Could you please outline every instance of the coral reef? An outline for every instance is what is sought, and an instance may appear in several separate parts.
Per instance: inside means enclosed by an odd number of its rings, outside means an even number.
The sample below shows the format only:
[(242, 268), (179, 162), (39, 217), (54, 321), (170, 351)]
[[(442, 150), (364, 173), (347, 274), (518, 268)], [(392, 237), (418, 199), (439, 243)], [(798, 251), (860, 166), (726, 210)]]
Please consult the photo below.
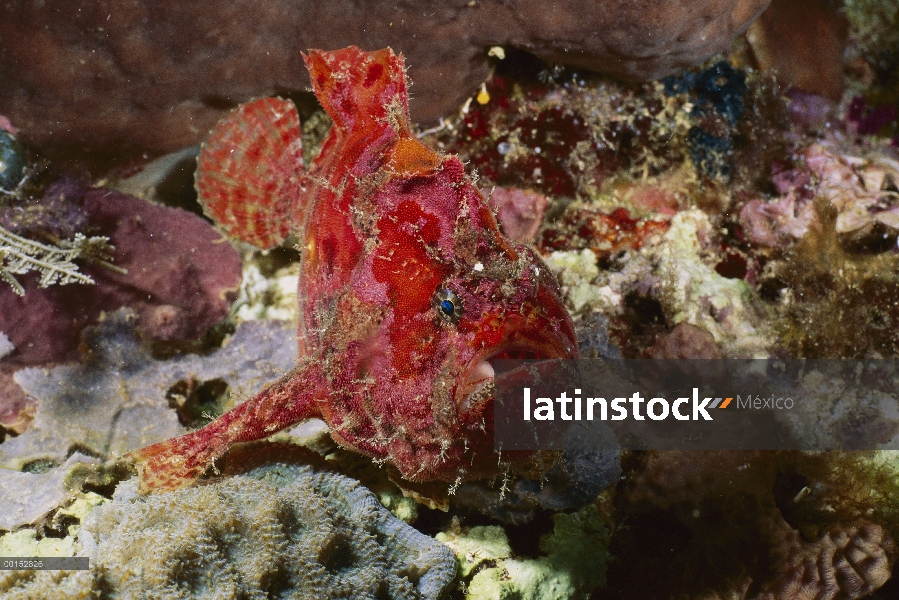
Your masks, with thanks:
[(597, 311), (610, 318), (611, 340), (629, 357), (644, 356), (661, 336), (683, 321), (708, 330), (727, 357), (768, 356), (774, 349), (757, 285), (764, 258), (748, 247), (736, 218), (742, 208), (753, 220), (755, 235), (780, 240), (783, 234), (764, 214), (771, 211), (757, 192), (787, 177), (778, 171), (792, 172), (795, 141), (783, 93), (771, 79), (719, 61), (647, 86), (624, 86), (563, 69), (544, 69), (537, 80), (500, 65), (477, 102), (469, 104), (459, 117), (428, 137), (441, 148), (459, 153), (477, 167), (482, 182), (515, 187), (531, 186), (551, 200), (537, 245), (563, 285), (567, 305), (580, 320)]
[[(593, 252), (587, 249), (576, 252), (555, 252), (547, 258), (547, 264), (558, 273), (566, 300), (575, 312), (599, 311), (612, 319), (614, 341), (614, 328), (626, 331), (627, 305), (634, 297), (650, 298), (658, 303), (663, 323), (672, 326), (687, 322), (708, 332), (725, 357), (764, 357), (769, 355), (769, 337), (760, 307), (751, 287), (744, 280), (724, 277), (715, 270), (714, 236), (707, 214), (695, 209), (678, 213), (670, 221), (670, 228), (652, 244), (630, 255), (619, 270), (599, 270)], [(651, 339), (664, 332), (660, 329)]]
[(407, 600), (437, 600), (452, 580), (456, 569), (454, 556), (447, 548), (397, 520), (359, 483), (337, 474), (289, 464), (274, 464), (203, 486), (147, 497), (137, 496), (135, 479), (118, 485), (114, 498), (89, 514), (79, 534), (80, 553), (91, 557), (91, 572), (54, 578), (34, 572), (15, 572), (0, 583), (5, 598), (47, 597), (73, 588), (82, 596), (99, 593), (108, 598), (128, 598), (150, 594), (196, 598), (223, 597), (322, 599), (353, 598), (391, 598)]
[[(609, 550), (614, 555), (628, 557), (628, 563), (613, 563), (608, 589), (618, 591), (617, 597), (646, 599), (668, 597), (673, 593), (710, 599), (779, 600), (802, 597), (825, 599), (864, 597), (887, 582), (899, 552), (891, 534), (899, 523), (890, 498), (897, 486), (895, 471), (886, 471), (869, 455), (784, 452), (654, 452), (633, 454), (628, 464), (629, 474), (616, 495), (617, 518), (628, 521), (630, 527), (616, 535)], [(637, 582), (636, 574), (656, 571), (659, 575)], [(644, 542), (647, 534), (657, 541), (650, 549)]]
[[(240, 257), (215, 229), (200, 218), (181, 209), (162, 207), (106, 189), (88, 189), (69, 178), (64, 178), (47, 188), (40, 198), (22, 198), (17, 204), (0, 208), (0, 224), (16, 229), (17, 234), (0, 232), (0, 254), (9, 262), (6, 270), (17, 273), (37, 268), (42, 277), (23, 276), (17, 290), (0, 288), (0, 328), (17, 349), (5, 360), (24, 365), (76, 359), (78, 333), (101, 314), (127, 305), (138, 312), (143, 335), (160, 341), (181, 342), (198, 338), (227, 315), (238, 287), (242, 268)], [(49, 246), (24, 237), (68, 237), (75, 241)], [(40, 289), (50, 283), (95, 282), (92, 286)], [(87, 266), (77, 270), (72, 260), (80, 256), (87, 259)], [(87, 238), (79, 231), (88, 231), (105, 235)], [(104, 242), (108, 239), (114, 250)]]
[[(299, 50), (310, 48), (332, 49), (354, 44), (370, 48), (390, 46), (405, 55), (416, 70), (416, 101), (413, 109), (417, 120), (435, 119), (455, 110), (488, 74), (487, 47), (504, 44), (524, 49), (545, 58), (633, 78), (654, 78), (692, 65), (721, 50), (767, 6), (767, 0), (656, 0), (636, 6), (622, 0), (587, 7), (571, 0), (553, 6), (553, 19), (546, 19), (544, 4), (531, 0), (512, 7), (490, 2), (470, 4), (467, 0), (421, 5), (412, 16), (402, 1), (367, 7), (344, 1), (323, 7), (316, 2), (279, 0), (263, 8), (244, 0), (216, 10), (175, 2), (139, 2), (128, 15), (117, 15), (90, 2), (75, 2), (58, 12), (35, 6), (15, 7), (0, 26), (7, 51), (0, 63), (9, 85), (0, 91), (0, 107), (21, 129), (21, 138), (74, 161), (89, 159), (108, 162), (126, 153), (139, 158), (141, 151), (169, 152), (198, 143), (226, 110), (251, 98), (278, 93), (297, 95), (311, 83), (301, 65)], [(214, 40), (216, 52), (200, 52), (201, 40)]]
[(84, 341), (91, 357), (83, 364), (61, 366), (51, 369), (31, 368), (18, 371), (13, 377), (25, 392), (38, 401), (33, 423), (26, 431), (0, 444), (0, 467), (19, 470), (28, 463), (40, 460), (58, 465), (64, 462), (74, 448), (95, 456), (116, 457), (145, 445), (184, 432), (186, 427), (205, 422), (201, 414), (222, 412), (222, 403), (239, 401), (291, 368), (296, 360), (293, 329), (283, 322), (254, 321), (241, 324), (225, 346), (208, 356), (187, 355), (158, 361), (141, 345), (134, 332), (135, 313), (122, 310), (108, 316)]
[(438, 147), (456, 153), (470, 161), (487, 184), (535, 189), (554, 199), (561, 197), (588, 199), (608, 215), (620, 208), (633, 210), (636, 218), (645, 218), (658, 210), (689, 206), (690, 200), (719, 210), (726, 207), (744, 189), (755, 189), (773, 160), (788, 157), (789, 137), (787, 103), (770, 77), (735, 69), (723, 61), (652, 84), (627, 86), (563, 69), (555, 70), (529, 64), (524, 70), (529, 76), (501, 66), (484, 88), (490, 99), (486, 104), (471, 103), (459, 116), (446, 122), (445, 127), (428, 136)]
[[(0, 27), (11, 75), (27, 83), (0, 89), (0, 104), (24, 130), (0, 116), (0, 233), (1, 263), (27, 293), (24, 301), (0, 281), (0, 508), (0, 554), (90, 555), (91, 572), (0, 572), (0, 595), (12, 598), (168, 595), (550, 600), (888, 600), (897, 596), (899, 462), (896, 451), (620, 451), (606, 427), (578, 428), (559, 450), (502, 465), (479, 427), (489, 430), (489, 349), (457, 369), (439, 361), (458, 349), (443, 332), (483, 332), (522, 311), (480, 301), (560, 287), (542, 307), (573, 317), (564, 348), (587, 358), (695, 359), (750, 357), (866, 359), (865, 382), (882, 376), (881, 360), (899, 357), (899, 9), (887, 0), (777, 0), (729, 51), (687, 71), (664, 70), (707, 55), (767, 2), (707, 0), (682, 11), (683, 0), (605, 3), (602, 8), (516, 4), (457, 1), (409, 19), (406, 5), (385, 4), (380, 15), (405, 17), (354, 25), (370, 8), (274, 2), (243, 23), (244, 0), (227, 9), (238, 28), (216, 33), (217, 52), (202, 54), (195, 40), (222, 19), (219, 8), (197, 20), (189, 42), (172, 19), (194, 19), (196, 7), (138, 1), (139, 22), (76, 2), (62, 25), (37, 5), (16, 7)], [(862, 438), (896, 448), (899, 426), (890, 379), (872, 394), (821, 375), (809, 364), (802, 390), (815, 398), (770, 416), (783, 438), (816, 447), (853, 449)], [(127, 460), (112, 464), (125, 451), (200, 427), (233, 406), (256, 416), (220, 426), (229, 443), (268, 436), (267, 442), (216, 446), (215, 435), (188, 434), (200, 452), (178, 484), (201, 478), (192, 488), (140, 497)], [(72, 256), (65, 268), (96, 283), (39, 288), (41, 271), (18, 274), (8, 249), (30, 242), (52, 250), (76, 239), (108, 237), (117, 274), (92, 256)], [(444, 119), (419, 134), (402, 108), (407, 86), (395, 59), (311, 52), (322, 111), (307, 92), (293, 34), (303, 44), (399, 40), (416, 82), (413, 115)], [(93, 188), (53, 173), (34, 151), (102, 170)], [(218, 115), (258, 95), (280, 95), (243, 105), (220, 125), (200, 155), (199, 204), (192, 187), (195, 145)], [(304, 190), (350, 203), (303, 218)], [(204, 205), (228, 232), (270, 250), (229, 243), (196, 216)], [(648, 83), (621, 83), (582, 70), (611, 55), (602, 68), (628, 77), (669, 75)], [(295, 13), (305, 20), (342, 23), (330, 38), (296, 28)], [(267, 389), (264, 385), (295, 366), (296, 306), (300, 306), (300, 366)], [(137, 312), (114, 314), (79, 336), (101, 311), (125, 305)], [(364, 156), (349, 179), (321, 174)], [(74, 359), (81, 352), (82, 364), (18, 370), (22, 365)], [(485, 254), (496, 222), (509, 241)], [(461, 413), (469, 429), (456, 429), (434, 416)], [(143, 450), (176, 449), (161, 460), (183, 458), (178, 440)], [(403, 387), (420, 372), (439, 373), (417, 388)], [(351, 294), (334, 298), (358, 263)], [(518, 343), (496, 357), (529, 356)], [(24, 36), (46, 53), (22, 54)], [(300, 240), (296, 224), (311, 222), (312, 234)], [(85, 90), (83, 97), (59, 96), (61, 88)], [(86, 121), (83, 102), (101, 105)], [(387, 150), (369, 146), (378, 130)], [(241, 401), (264, 388), (259, 404)], [(179, 150), (149, 163), (154, 152)], [(360, 236), (342, 235), (343, 222)]]
[(438, 533), (437, 539), (447, 544), (454, 552), (459, 562), (467, 600), (552, 600), (557, 599), (586, 600), (594, 590), (605, 583), (606, 565), (610, 558), (607, 548), (611, 534), (596, 505), (591, 504), (572, 514), (559, 513), (553, 516), (554, 527), (552, 532), (541, 538), (539, 548), (544, 555), (536, 558), (514, 558), (505, 532), (497, 526), (478, 526), (469, 529)]

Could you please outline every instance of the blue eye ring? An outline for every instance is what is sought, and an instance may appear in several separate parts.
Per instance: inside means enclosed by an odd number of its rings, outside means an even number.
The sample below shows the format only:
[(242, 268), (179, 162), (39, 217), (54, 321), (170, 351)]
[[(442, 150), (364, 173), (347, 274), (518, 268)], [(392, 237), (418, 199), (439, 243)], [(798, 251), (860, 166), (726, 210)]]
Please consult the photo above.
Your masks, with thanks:
[(435, 296), (434, 306), (437, 313), (443, 321), (454, 324), (457, 323), (464, 313), (461, 300), (455, 293), (448, 289), (439, 289)]

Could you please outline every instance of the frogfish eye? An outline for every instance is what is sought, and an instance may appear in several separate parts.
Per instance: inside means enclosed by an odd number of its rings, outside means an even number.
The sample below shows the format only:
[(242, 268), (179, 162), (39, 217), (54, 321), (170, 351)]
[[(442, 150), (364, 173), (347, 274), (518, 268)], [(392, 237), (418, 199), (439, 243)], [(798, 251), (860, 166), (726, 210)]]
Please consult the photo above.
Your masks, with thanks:
[(463, 314), (463, 310), (461, 300), (455, 293), (448, 289), (440, 289), (435, 296), (435, 308), (438, 315), (445, 321), (451, 323), (457, 323)]

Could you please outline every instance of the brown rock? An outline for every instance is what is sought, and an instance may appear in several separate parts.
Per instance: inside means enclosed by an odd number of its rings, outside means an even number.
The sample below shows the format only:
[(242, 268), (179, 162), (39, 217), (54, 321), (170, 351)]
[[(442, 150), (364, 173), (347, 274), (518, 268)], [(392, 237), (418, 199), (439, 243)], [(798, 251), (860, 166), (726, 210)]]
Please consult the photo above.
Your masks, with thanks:
[(495, 44), (522, 48), (544, 58), (631, 79), (654, 78), (697, 63), (723, 48), (763, 10), (770, 0), (612, 0), (596, 1), (564, 0), (552, 4), (531, 0), (510, 3), (474, 0), (373, 2), (285, 0), (208, 3), (142, 0), (56, 3), (36, 0), (8, 6), (0, 23), (0, 70), (5, 76), (0, 92), (0, 111), (21, 129), (24, 140), (68, 157), (91, 151), (94, 163), (144, 151), (161, 153), (198, 143), (228, 108), (256, 96), (298, 93), (309, 85), (299, 51), (312, 47), (334, 49), (352, 44), (372, 49), (389, 45), (405, 55), (414, 81), (412, 110), (415, 120), (428, 121), (455, 110), (488, 74), (487, 49)]
[[(242, 262), (239, 255), (206, 220), (181, 209), (160, 206), (114, 191), (100, 188), (85, 190), (72, 180), (50, 188), (48, 195), (51, 199), (64, 195), (77, 211), (83, 212), (87, 230), (94, 234), (107, 236), (114, 247), (112, 263), (128, 272), (118, 273), (98, 265), (80, 264), (81, 270), (93, 278), (96, 285), (70, 284), (39, 288), (37, 273), (16, 276), (26, 291), (24, 296), (18, 296), (10, 285), (0, 280), (0, 329), (16, 349), (3, 361), (7, 364), (30, 365), (76, 359), (79, 333), (104, 311), (111, 312), (122, 306), (132, 307), (140, 317), (140, 330), (143, 335), (158, 341), (188, 341), (196, 339), (227, 316), (242, 277)], [(38, 231), (49, 229), (54, 217), (70, 215), (71, 211), (58, 208), (35, 217)]]
[(718, 359), (722, 358), (721, 352), (712, 334), (704, 329), (688, 323), (680, 323), (669, 332), (658, 339), (654, 345), (647, 352), (648, 356), (655, 359)]
[(847, 21), (840, 11), (828, 0), (773, 0), (770, 6), (752, 26), (746, 36), (759, 67), (765, 71), (773, 71), (781, 82), (800, 91), (825, 97), (835, 101), (841, 97), (844, 82), (843, 65), (843, 54), (848, 31)]

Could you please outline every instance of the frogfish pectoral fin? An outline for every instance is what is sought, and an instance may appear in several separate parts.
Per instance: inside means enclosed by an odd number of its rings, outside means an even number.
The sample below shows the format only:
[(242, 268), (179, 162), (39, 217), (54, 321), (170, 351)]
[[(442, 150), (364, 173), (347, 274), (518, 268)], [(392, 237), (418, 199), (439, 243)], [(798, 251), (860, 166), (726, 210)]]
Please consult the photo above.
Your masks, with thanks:
[(304, 177), (300, 123), (296, 109), (292, 102), (278, 98), (262, 98), (241, 105), (217, 124), (204, 144), (197, 160), (196, 183), (198, 199), (206, 214), (229, 234), (264, 249), (275, 247), (290, 233), (291, 214), (302, 210), (305, 200), (299, 181)]
[(196, 431), (131, 452), (125, 457), (134, 462), (140, 477), (139, 491), (143, 493), (176, 489), (190, 485), (214, 465), (213, 461), (223, 455), (233, 444), (263, 439), (285, 428), (308, 419), (320, 417), (319, 402), (327, 396), (326, 380), (321, 371), (319, 359), (310, 357), (293, 370), (249, 400), (239, 405), (208, 425)]

